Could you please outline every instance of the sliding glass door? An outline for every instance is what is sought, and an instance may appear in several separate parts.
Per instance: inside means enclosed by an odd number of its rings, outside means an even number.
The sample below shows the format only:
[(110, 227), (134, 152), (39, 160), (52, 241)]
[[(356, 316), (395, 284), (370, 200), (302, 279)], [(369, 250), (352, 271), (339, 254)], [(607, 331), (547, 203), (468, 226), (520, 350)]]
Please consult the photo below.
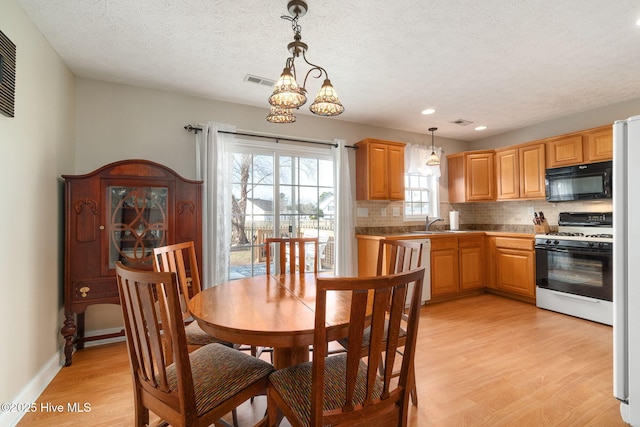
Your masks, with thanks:
[(232, 152), (233, 165), (232, 188), (232, 229), (230, 247), (230, 279), (259, 275), (266, 273), (264, 241), (267, 237), (319, 237), (319, 270), (324, 271), (334, 271), (334, 234), (335, 212), (334, 164), (328, 149), (310, 150), (301, 151), (299, 147), (278, 144), (273, 150), (265, 151), (262, 146), (260, 152), (252, 144), (240, 145)]

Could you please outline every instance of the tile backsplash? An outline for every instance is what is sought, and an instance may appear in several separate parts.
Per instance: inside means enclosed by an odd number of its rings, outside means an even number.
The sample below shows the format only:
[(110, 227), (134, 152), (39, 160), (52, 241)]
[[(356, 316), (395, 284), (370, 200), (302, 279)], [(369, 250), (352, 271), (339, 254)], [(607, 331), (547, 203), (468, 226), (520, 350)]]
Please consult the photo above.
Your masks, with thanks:
[[(449, 211), (454, 210), (459, 211), (459, 221), (461, 229), (479, 224), (483, 224), (499, 226), (507, 225), (530, 226), (533, 233), (533, 216), (531, 209), (536, 212), (543, 211), (551, 227), (557, 227), (558, 217), (559, 212), (608, 212), (612, 210), (612, 201), (587, 201), (552, 203), (541, 200), (530, 200), (528, 201), (508, 201), (461, 203), (451, 204), (447, 202), (440, 203), (440, 216), (446, 221), (436, 223), (440, 228), (443, 224), (447, 229), (449, 225)], [(358, 211), (356, 222), (356, 228), (411, 226), (423, 225), (425, 221), (405, 221), (403, 215), (403, 202), (385, 202), (359, 201), (357, 205)]]

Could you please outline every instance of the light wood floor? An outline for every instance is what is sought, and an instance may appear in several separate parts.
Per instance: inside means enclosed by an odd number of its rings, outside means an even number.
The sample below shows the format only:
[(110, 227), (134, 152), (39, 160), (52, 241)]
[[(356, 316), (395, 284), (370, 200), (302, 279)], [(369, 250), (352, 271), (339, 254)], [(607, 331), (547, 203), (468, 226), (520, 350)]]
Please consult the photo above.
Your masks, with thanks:
[[(531, 305), (487, 294), (427, 306), (422, 309), (416, 363), (419, 406), (410, 408), (410, 426), (625, 426), (619, 415), (618, 404), (612, 395), (612, 327), (539, 309)], [(90, 404), (92, 411), (81, 413), (35, 413), (26, 415), (18, 426), (108, 426), (133, 425), (133, 411), (130, 373), (124, 342), (89, 348), (75, 353), (72, 366), (63, 368), (38, 400), (38, 406), (45, 402), (65, 405), (76, 402)], [(250, 425), (262, 416), (265, 406), (265, 398), (257, 398), (253, 405), (247, 402), (239, 409), (240, 425)]]

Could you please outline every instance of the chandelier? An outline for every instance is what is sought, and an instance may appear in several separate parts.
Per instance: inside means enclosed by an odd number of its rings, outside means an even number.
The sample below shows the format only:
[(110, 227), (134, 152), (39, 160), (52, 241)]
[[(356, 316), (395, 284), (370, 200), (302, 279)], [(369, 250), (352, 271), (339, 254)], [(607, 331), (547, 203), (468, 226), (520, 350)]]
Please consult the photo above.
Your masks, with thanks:
[[(282, 74), (274, 86), (274, 90), (269, 99), (271, 110), (266, 120), (273, 123), (293, 123), (296, 119), (292, 109), (297, 109), (306, 103), (307, 99), (306, 83), (309, 76), (312, 72), (317, 72), (311, 77), (318, 78), (325, 77), (322, 86), (310, 108), (311, 112), (320, 116), (336, 116), (342, 113), (344, 109), (331, 82), (325, 69), (308, 61), (306, 57), (308, 45), (301, 41), (301, 28), (298, 22), (299, 18), (305, 15), (308, 9), (306, 1), (301, 0), (293, 0), (288, 2), (287, 6), (290, 16), (284, 15), (280, 17), (291, 22), (295, 40), (287, 45), (288, 49), (292, 56), (287, 59)], [(312, 68), (306, 74), (301, 87), (298, 83), (296, 75), (295, 60), (300, 57)]]
[(436, 166), (440, 165), (440, 160), (435, 152), (434, 143), (434, 131), (438, 130), (437, 129), (436, 127), (433, 127), (428, 129), (432, 134), (432, 152), (428, 159), (427, 160), (426, 165), (431, 166)]

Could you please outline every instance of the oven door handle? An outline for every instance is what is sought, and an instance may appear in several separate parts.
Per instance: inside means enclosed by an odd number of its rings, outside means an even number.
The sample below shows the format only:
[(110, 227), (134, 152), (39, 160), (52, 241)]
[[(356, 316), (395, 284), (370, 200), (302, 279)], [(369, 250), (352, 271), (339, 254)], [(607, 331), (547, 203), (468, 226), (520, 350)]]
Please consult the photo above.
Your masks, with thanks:
[(546, 251), (562, 253), (572, 253), (588, 255), (597, 255), (599, 256), (604, 255), (611, 254), (610, 250), (585, 249), (575, 248), (567, 249), (569, 248), (545, 247), (536, 247), (536, 249), (540, 249)]

